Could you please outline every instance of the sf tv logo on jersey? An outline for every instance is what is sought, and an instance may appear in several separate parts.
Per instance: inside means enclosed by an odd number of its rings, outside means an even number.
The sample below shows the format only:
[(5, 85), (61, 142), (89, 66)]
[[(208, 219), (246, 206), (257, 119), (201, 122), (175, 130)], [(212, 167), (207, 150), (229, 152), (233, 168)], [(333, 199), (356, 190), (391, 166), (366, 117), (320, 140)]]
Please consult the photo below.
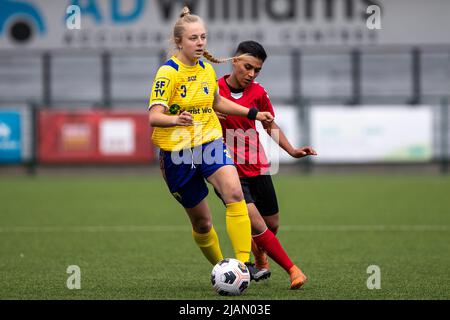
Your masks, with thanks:
[[(163, 77), (156, 79), (154, 91), (155, 97), (156, 98), (163, 98), (163, 97), (170, 82), (170, 79)], [(167, 96), (165, 100), (169, 99), (168, 98)]]

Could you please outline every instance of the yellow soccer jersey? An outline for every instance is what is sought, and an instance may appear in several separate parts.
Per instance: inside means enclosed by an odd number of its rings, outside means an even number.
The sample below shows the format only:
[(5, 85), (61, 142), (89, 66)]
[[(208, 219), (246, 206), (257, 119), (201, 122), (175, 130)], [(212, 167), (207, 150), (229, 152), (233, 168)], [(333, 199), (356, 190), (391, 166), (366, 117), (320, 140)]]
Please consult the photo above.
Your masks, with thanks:
[(149, 109), (153, 106), (158, 104), (163, 105), (166, 109), (164, 114), (171, 115), (177, 115), (184, 111), (190, 112), (193, 117), (194, 125), (190, 126), (156, 127), (153, 132), (152, 139), (154, 144), (165, 151), (176, 151), (187, 148), (195, 147), (222, 137), (222, 131), (220, 123), (213, 109), (214, 96), (217, 90), (216, 74), (213, 68), (210, 64), (200, 60), (195, 66), (188, 66), (184, 64), (173, 55), (164, 65), (160, 67), (154, 80), (149, 105)]

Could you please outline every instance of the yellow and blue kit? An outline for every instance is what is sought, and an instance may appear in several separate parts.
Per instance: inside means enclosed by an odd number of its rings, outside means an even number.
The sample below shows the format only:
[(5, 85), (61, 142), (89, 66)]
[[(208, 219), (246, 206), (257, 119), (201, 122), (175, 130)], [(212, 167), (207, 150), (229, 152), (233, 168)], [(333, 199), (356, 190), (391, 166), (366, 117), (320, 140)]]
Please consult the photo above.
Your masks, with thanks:
[(174, 56), (163, 65), (159, 69), (154, 80), (150, 99), (149, 108), (155, 105), (163, 105), (165, 108), (165, 114), (175, 116), (184, 111), (191, 113), (193, 117), (194, 125), (187, 127), (182, 126), (164, 127), (159, 127), (154, 129), (152, 137), (153, 143), (161, 149), (165, 151), (175, 151), (200, 145), (217, 139), (222, 137), (221, 126), (219, 121), (213, 109), (214, 97), (218, 89), (215, 72), (212, 66), (208, 63), (199, 60), (197, 64), (193, 66), (189, 66), (184, 64)]
[(178, 201), (186, 208), (192, 208), (207, 196), (208, 189), (204, 180), (224, 165), (234, 165), (227, 149), (223, 142), (221, 125), (213, 109), (214, 97), (218, 89), (215, 71), (210, 64), (200, 60), (193, 66), (185, 65), (173, 55), (166, 63), (159, 68), (153, 83), (149, 105), (149, 109), (156, 105), (161, 105), (165, 107), (165, 115), (176, 116), (185, 110), (193, 115), (193, 126), (156, 127), (153, 131), (152, 140), (154, 144), (160, 148), (160, 162), (169, 190)]

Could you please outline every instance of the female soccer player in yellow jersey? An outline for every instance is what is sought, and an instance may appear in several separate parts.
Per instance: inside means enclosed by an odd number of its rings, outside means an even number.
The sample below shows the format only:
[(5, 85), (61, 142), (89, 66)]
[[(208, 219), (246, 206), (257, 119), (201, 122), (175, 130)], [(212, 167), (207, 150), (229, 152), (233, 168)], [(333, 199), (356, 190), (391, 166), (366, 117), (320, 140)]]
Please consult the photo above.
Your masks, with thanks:
[(214, 63), (224, 62), (231, 59), (220, 60), (213, 57), (205, 49), (207, 43), (205, 26), (200, 17), (191, 14), (186, 6), (175, 24), (173, 31), (173, 41), (177, 51), (158, 71), (153, 83), (149, 106), (149, 122), (154, 129), (152, 140), (160, 149), (160, 162), (163, 175), (171, 193), (186, 210), (192, 225), (192, 233), (195, 241), (205, 256), (213, 265), (223, 259), (217, 234), (213, 226), (211, 213), (206, 200), (208, 190), (205, 179), (221, 194), (226, 206), (226, 228), (237, 259), (246, 264), (249, 269), (252, 279), (257, 281), (268, 277), (270, 272), (257, 270), (250, 262), (251, 240), (251, 226), (237, 171), (223, 141), (220, 123), (214, 111), (226, 114), (246, 117), (266, 123), (273, 121), (273, 116), (268, 112), (259, 112), (255, 109), (251, 110), (221, 97), (218, 93), (215, 71), (210, 64), (199, 59), (203, 56)]

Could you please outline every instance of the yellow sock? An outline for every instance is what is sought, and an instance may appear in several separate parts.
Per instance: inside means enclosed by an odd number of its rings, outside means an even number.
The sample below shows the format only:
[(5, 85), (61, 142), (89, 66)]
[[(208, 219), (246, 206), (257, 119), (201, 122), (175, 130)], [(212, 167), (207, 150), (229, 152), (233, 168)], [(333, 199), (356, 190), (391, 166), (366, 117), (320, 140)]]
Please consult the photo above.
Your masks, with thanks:
[(205, 257), (209, 260), (212, 265), (214, 265), (220, 261), (223, 260), (223, 256), (220, 247), (219, 243), (219, 239), (215, 230), (213, 226), (210, 231), (206, 233), (202, 234), (198, 233), (193, 230), (192, 231), (193, 236), (195, 241), (201, 250)]
[(226, 207), (226, 228), (234, 250), (236, 258), (237, 259), (244, 263), (250, 261), (251, 241), (251, 224), (249, 219), (247, 206), (244, 199), (243, 201), (227, 204)]

